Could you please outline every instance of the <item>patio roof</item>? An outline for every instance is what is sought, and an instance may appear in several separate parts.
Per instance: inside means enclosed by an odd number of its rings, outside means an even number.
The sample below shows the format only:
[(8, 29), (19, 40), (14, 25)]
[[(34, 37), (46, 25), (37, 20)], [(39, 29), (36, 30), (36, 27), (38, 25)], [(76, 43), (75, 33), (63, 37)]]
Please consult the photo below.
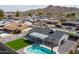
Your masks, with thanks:
[(48, 37), (48, 35), (42, 34), (40, 33), (34, 32), (28, 35), (38, 38), (43, 39), (44, 39)]

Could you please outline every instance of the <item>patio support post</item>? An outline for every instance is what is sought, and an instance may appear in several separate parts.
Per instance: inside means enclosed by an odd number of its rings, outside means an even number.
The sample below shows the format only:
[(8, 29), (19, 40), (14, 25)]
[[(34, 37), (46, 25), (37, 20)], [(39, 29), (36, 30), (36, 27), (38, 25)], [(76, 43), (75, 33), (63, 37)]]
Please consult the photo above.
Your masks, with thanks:
[(43, 40), (43, 46), (44, 44), (44, 38)]
[(51, 55), (52, 53), (52, 42), (51, 44)]
[(52, 53), (53, 48), (52, 43), (53, 43), (52, 38), (50, 44), (51, 42), (51, 55)]

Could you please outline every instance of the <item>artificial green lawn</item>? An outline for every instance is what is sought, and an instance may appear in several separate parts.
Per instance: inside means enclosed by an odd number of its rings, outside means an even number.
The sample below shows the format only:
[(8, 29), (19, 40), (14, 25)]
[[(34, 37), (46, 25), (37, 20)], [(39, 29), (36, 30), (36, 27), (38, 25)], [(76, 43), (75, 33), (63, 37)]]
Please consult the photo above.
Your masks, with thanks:
[(25, 40), (24, 38), (20, 38), (18, 39), (7, 43), (5, 44), (12, 48), (16, 50), (18, 50), (31, 44), (32, 44), (32, 42), (28, 40)]

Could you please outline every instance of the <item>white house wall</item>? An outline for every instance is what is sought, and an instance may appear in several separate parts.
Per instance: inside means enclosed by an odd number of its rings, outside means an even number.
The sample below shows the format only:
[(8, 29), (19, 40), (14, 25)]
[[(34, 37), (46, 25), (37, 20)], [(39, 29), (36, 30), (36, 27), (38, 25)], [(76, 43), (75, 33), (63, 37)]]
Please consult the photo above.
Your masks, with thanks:
[(61, 42), (61, 41), (65, 39), (65, 41), (68, 40), (69, 35), (63, 35), (59, 41), (59, 46)]

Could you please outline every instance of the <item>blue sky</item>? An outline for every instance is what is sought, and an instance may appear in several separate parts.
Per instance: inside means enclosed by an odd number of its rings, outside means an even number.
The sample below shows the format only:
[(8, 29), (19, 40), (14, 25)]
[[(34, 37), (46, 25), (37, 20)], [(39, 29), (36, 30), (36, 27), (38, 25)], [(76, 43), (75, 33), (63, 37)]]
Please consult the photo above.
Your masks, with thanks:
[[(44, 8), (48, 6), (46, 5), (0, 5), (0, 9), (3, 9), (5, 11), (17, 11), (17, 10), (21, 11), (25, 11), (33, 9), (42, 8)], [(64, 6), (71, 7), (75, 7), (79, 8), (79, 5), (72, 5), (68, 6), (70, 5), (66, 5)]]
[(21, 11), (25, 11), (33, 9), (41, 8), (45, 8), (47, 6), (45, 5), (0, 5), (0, 9), (1, 9), (5, 11), (17, 11), (17, 10)]

